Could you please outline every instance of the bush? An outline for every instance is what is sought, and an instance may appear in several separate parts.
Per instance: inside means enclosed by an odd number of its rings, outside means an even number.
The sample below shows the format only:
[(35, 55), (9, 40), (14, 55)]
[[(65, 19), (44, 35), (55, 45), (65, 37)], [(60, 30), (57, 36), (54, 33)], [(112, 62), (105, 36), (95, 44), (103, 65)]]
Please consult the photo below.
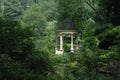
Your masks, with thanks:
[(32, 72), (34, 72), (37, 73), (35, 72), (42, 74), (40, 75), (45, 75), (49, 73), (47, 72), (52, 72), (53, 70), (52, 64), (53, 66), (53, 64), (49, 57), (48, 52), (44, 51), (40, 50), (42, 51), (37, 51), (39, 50), (35, 51), (33, 52), (35, 53), (28, 55), (28, 58), (27, 56), (25, 62), (28, 70)]
[(32, 30), (30, 28), (26, 27), (27, 28), (22, 28), (20, 24), (16, 21), (12, 21), (5, 18), (0, 18), (0, 33), (1, 31), (0, 35), (1, 39), (0, 37), (0, 54), (5, 54), (9, 55), (12, 59), (14, 59), (22, 61), (25, 59), (26, 55), (32, 53), (32, 51), (34, 47), (34, 43), (33, 39), (34, 35)]
[(1, 36), (0, 41), (0, 79), (3, 80), (34, 80), (32, 79), (39, 80), (45, 78), (45, 76), (53, 71), (52, 65), (53, 65), (52, 61), (50, 60), (48, 52), (44, 50), (39, 50), (39, 51), (35, 49), (35, 45), (34, 40), (35, 42), (35, 36), (33, 32), (34, 31), (30, 29), (32, 28), (27, 27), (23, 27), (16, 21), (12, 21), (5, 18), (0, 18), (0, 33), (1, 31), (0, 38)]

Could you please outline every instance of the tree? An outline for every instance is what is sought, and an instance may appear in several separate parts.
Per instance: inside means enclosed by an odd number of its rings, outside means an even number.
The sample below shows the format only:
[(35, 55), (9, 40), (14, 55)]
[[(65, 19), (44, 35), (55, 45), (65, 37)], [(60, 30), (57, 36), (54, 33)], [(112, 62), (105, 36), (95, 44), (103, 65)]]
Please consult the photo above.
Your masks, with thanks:
[(2, 12), (2, 1), (0, 1), (0, 16)]
[(41, 8), (41, 9), (47, 20), (47, 21), (51, 21), (56, 20), (57, 14), (58, 14), (57, 9), (57, 3), (53, 0), (38, 0), (38, 4)]
[(119, 24), (120, 12), (120, 8), (119, 10), (120, 5), (120, 1), (118, 0), (110, 0), (112, 1), (104, 0), (105, 1), (101, 0), (100, 1), (101, 4), (99, 5), (102, 7), (101, 11), (103, 11), (103, 12), (106, 17), (108, 23), (112, 23), (114, 25), (119, 25), (120, 23)]
[[(46, 75), (48, 75), (53, 72), (53, 65), (51, 59), (49, 57), (49, 53), (45, 50), (39, 49), (41, 50), (35, 49), (35, 38), (36, 38), (33, 31), (30, 27), (21, 26), (21, 25), (18, 21), (14, 21), (9, 19), (3, 18), (0, 17), (0, 36), (0, 79), (2, 80), (7, 79), (16, 80), (22, 80), (26, 79), (34, 80), (32, 79), (40, 80), (40, 79), (47, 78)], [(48, 79), (44, 79), (46, 80)]]
[[(99, 1), (100, 5), (99, 3), (100, 9), (99, 11), (102, 11), (103, 16), (106, 16), (103, 18), (107, 21), (102, 25), (100, 25), (100, 26), (96, 28), (95, 35), (97, 35), (100, 41), (100, 43), (99, 47), (103, 49), (108, 50), (108, 48), (114, 45), (118, 45), (112, 42), (114, 42), (116, 38), (115, 39), (116, 34), (113, 33), (115, 32), (111, 32), (111, 30), (115, 27), (120, 27), (116, 25), (119, 25), (119, 19), (118, 21), (120, 13), (119, 12), (119, 8), (118, 8), (120, 5), (118, 0), (114, 0), (110, 1), (106, 0), (105, 1), (101, 0)], [(115, 28), (116, 30), (120, 28)], [(109, 31), (110, 32), (112, 33), (110, 35)]]
[(0, 16), (3, 16), (4, 10), (4, 0), (0, 0)]
[(27, 25), (28, 26), (35, 31), (35, 33), (41, 36), (42, 36), (46, 27), (46, 19), (44, 15), (41, 10), (41, 7), (39, 5), (35, 4), (36, 5), (31, 6), (29, 10), (27, 11), (23, 17), (22, 21), (23, 23), (23, 25)]
[(5, 1), (4, 2), (4, 15), (9, 18), (12, 19), (16, 20), (20, 19), (23, 14), (23, 9), (20, 2), (17, 0), (7, 0)]
[(34, 36), (33, 32), (31, 32), (33, 31), (29, 29), (31, 28), (22, 28), (18, 22), (17, 21), (13, 21), (5, 18), (0, 18), (0, 24), (1, 22), (0, 27), (0, 33), (1, 31), (0, 36), (1, 36), (0, 41), (0, 54), (5, 54), (9, 55), (12, 59), (14, 59), (22, 61), (25, 59), (26, 55), (31, 54), (34, 47), (34, 46), (33, 42), (34, 43), (32, 39)]

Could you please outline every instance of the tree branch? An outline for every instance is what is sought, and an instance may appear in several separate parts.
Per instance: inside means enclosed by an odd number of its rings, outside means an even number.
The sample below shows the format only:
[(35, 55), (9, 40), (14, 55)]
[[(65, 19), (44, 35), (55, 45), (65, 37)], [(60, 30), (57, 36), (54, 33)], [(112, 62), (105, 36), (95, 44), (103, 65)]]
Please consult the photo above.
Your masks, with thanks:
[(95, 6), (91, 5), (92, 4), (88, 1), (90, 0), (84, 0), (86, 4), (88, 4), (97, 15), (98, 13), (98, 15), (104, 24), (105, 22), (106, 24), (106, 21), (100, 13), (98, 12), (97, 11), (94, 7)]

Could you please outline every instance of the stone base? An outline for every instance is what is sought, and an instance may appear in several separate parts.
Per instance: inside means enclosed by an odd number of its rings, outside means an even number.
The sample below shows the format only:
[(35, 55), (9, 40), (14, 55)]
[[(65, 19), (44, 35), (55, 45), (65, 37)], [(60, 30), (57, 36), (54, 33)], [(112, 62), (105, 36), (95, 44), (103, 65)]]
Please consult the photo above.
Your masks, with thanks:
[(55, 54), (60, 55), (61, 55), (65, 52), (62, 50), (61, 50), (56, 49)]
[(71, 53), (74, 53), (74, 49), (71, 49)]

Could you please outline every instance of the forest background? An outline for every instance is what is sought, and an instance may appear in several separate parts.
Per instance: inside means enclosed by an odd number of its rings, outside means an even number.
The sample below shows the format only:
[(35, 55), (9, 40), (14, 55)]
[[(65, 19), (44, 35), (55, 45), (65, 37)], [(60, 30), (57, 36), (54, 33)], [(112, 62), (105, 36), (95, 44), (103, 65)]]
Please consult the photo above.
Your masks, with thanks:
[[(0, 80), (119, 80), (120, 78), (120, 21), (120, 0), (0, 0)], [(76, 24), (78, 30), (79, 42), (82, 46), (80, 49), (73, 54), (68, 54), (67, 52), (63, 55), (55, 55), (55, 29), (57, 28), (57, 24), (64, 20), (70, 20)], [(68, 49), (69, 45), (64, 48)], [(66, 45), (69, 43), (65, 43)]]

